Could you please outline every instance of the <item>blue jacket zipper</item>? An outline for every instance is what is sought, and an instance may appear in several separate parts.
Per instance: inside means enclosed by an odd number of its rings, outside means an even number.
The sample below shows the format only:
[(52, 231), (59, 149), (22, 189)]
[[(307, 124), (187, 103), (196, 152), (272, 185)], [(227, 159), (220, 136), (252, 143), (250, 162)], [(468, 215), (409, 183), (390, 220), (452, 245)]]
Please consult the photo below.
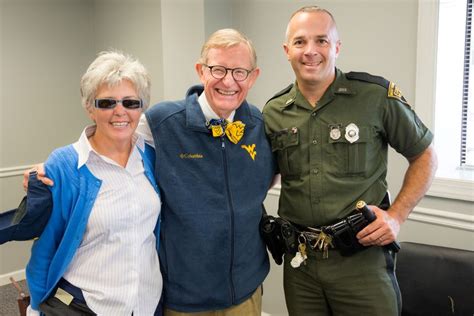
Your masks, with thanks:
[(224, 165), (224, 176), (225, 180), (228, 199), (228, 206), (230, 211), (231, 221), (231, 250), (230, 265), (229, 274), (231, 286), (231, 297), (233, 306), (235, 302), (235, 292), (233, 279), (232, 270), (234, 255), (234, 212), (231, 193), (229, 184), (228, 171), (225, 141), (224, 134), (221, 138), (222, 149)]

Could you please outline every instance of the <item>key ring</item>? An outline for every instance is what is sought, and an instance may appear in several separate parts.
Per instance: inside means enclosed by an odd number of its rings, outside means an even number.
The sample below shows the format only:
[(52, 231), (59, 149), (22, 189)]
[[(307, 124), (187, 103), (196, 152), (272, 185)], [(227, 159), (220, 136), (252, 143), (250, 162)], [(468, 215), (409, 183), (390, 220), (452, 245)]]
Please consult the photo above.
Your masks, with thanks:
[(299, 244), (306, 244), (307, 242), (306, 235), (305, 237), (304, 233), (302, 233), (298, 236), (298, 240)]

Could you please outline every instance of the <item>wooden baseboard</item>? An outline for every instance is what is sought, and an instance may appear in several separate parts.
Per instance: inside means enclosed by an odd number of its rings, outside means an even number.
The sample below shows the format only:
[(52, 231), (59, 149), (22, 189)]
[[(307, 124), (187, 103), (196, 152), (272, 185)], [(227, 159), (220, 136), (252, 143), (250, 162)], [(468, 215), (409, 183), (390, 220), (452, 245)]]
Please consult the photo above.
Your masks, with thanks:
[(11, 282), (9, 278), (12, 277), (17, 281), (20, 281), (26, 279), (25, 269), (21, 269), (23, 270), (19, 270), (12, 272), (6, 274), (0, 275), (0, 286), (7, 285), (5, 284), (10, 284)]

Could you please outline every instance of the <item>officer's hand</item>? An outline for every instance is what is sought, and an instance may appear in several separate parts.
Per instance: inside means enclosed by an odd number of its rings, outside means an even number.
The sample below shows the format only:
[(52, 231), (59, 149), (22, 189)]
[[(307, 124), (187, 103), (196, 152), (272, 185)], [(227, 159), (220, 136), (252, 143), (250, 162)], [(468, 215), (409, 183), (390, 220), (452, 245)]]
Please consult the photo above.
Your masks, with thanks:
[(23, 187), (25, 191), (27, 191), (29, 174), (31, 172), (36, 171), (38, 175), (38, 179), (46, 185), (51, 186), (53, 186), (54, 182), (50, 179), (45, 176), (44, 163), (42, 163), (36, 165), (32, 168), (24, 172), (23, 176)]
[(385, 211), (373, 205), (368, 206), (375, 214), (377, 218), (358, 233), (356, 236), (361, 244), (365, 246), (369, 246), (373, 245), (382, 246), (392, 243), (396, 238), (400, 230), (400, 224), (394, 217), (390, 216), (389, 211)]

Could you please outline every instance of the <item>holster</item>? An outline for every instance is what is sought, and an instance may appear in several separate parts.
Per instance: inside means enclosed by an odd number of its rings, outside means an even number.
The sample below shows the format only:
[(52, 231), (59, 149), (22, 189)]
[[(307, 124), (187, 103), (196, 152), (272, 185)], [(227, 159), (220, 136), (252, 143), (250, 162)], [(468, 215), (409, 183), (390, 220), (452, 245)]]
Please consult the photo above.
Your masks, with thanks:
[(279, 217), (275, 217), (267, 214), (263, 214), (260, 224), (260, 232), (263, 239), (275, 262), (279, 265), (281, 265), (283, 261), (283, 256), (286, 252), (291, 253), (295, 253), (297, 248), (297, 234), (293, 225), (289, 222)]
[(367, 248), (359, 243), (356, 236), (358, 232), (368, 225), (370, 222), (364, 217), (363, 213), (358, 211), (354, 211), (351, 215), (344, 219), (332, 225), (322, 227), (321, 229), (328, 235), (332, 236), (334, 245), (336, 249), (338, 249), (342, 256), (349, 256), (354, 254)]
[[(369, 224), (376, 219), (374, 212), (367, 207), (365, 205), (363, 210), (358, 209), (354, 210), (348, 217), (332, 225), (322, 227), (321, 229), (327, 234), (332, 235), (334, 245), (340, 252), (342, 256), (349, 256), (366, 249), (371, 246), (364, 246), (360, 244), (356, 236), (358, 232), (364, 228)], [(395, 241), (383, 247), (395, 252), (399, 252), (400, 247), (397, 241)]]

